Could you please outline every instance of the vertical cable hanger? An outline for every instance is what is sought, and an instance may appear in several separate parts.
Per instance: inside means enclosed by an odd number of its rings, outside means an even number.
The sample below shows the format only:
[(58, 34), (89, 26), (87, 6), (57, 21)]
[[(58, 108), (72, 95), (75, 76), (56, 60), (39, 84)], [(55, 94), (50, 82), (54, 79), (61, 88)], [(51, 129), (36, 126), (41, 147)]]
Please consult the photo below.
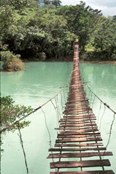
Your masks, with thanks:
[(100, 123), (99, 130), (101, 129), (101, 125), (104, 114), (105, 114), (106, 106), (104, 104), (104, 108), (103, 113), (101, 117)]
[(20, 142), (22, 149), (24, 157), (25, 165), (27, 174), (29, 174), (29, 171), (27, 162), (26, 153), (24, 148), (22, 136), (19, 124), (18, 122), (17, 126), (19, 134), (18, 135), (20, 139)]

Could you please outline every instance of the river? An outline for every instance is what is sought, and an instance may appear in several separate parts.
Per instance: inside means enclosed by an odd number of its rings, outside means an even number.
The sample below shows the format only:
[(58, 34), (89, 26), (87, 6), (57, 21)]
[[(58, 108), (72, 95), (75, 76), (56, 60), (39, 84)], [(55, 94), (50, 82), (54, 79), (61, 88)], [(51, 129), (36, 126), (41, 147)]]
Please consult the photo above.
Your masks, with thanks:
[[(72, 67), (72, 62), (29, 62), (24, 64), (26, 67), (24, 71), (17, 72), (13, 73), (1, 72), (1, 91), (3, 96), (11, 95), (11, 96), (17, 104), (22, 104), (28, 106), (30, 105), (34, 108), (38, 107), (52, 97), (66, 84), (70, 83), (70, 78)], [(57, 119), (56, 112), (51, 102), (49, 102), (43, 109), (44, 113), (41, 109), (27, 118), (31, 121), (30, 126), (25, 128), (26, 129), (21, 130), (29, 170), (29, 174), (48, 174), (50, 170), (49, 164), (51, 160), (46, 159), (49, 153), (48, 150), (50, 148), (49, 143), (49, 139), (48, 132), (45, 123), (44, 111), (46, 113), (46, 117), (47, 123), (49, 129), (52, 142), (52, 145), (54, 145), (57, 133), (54, 129), (57, 125)], [(82, 63), (80, 65), (82, 77), (96, 94), (106, 103), (110, 105), (110, 107), (116, 111), (116, 65), (104, 64), (88, 64)], [(2, 149), (3, 147), (4, 151), (2, 154), (2, 161), (1, 166), (2, 174), (26, 174), (24, 159), (17, 130), (15, 133), (7, 133), (2, 137), (3, 141)], [(106, 108), (103, 116), (104, 108), (103, 104), (100, 108), (100, 103), (96, 98), (93, 105), (92, 103), (91, 105), (97, 118), (99, 117), (98, 126), (100, 129), (103, 140), (104, 145), (106, 145), (108, 140), (110, 127), (111, 123), (113, 119), (113, 114)], [(110, 168), (116, 171), (116, 164), (115, 166), (116, 158), (116, 122), (115, 120), (112, 129), (112, 134), (108, 148), (108, 151), (112, 151), (114, 155), (111, 157), (109, 157), (112, 167)], [(102, 122), (100, 124), (100, 121), (103, 114)], [(100, 114), (98, 114), (99, 110), (100, 110)], [(88, 89), (87, 94), (89, 95)]]

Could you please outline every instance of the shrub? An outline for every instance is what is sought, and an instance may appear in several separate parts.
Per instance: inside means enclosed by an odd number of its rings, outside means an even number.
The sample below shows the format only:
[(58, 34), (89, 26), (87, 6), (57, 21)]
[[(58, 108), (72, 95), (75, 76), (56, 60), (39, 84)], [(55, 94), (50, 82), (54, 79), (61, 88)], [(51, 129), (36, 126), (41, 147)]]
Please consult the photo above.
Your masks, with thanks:
[(19, 71), (24, 69), (24, 65), (21, 59), (20, 60), (20, 55), (16, 54), (18, 55), (16, 55), (9, 51), (3, 51), (1, 52), (1, 56), (3, 63), (3, 70), (11, 72), (9, 71)]
[(44, 61), (46, 60), (46, 56), (45, 52), (41, 52), (39, 55), (41, 60)]
[[(29, 106), (27, 107), (23, 105), (16, 105), (12, 98), (9, 96), (1, 97), (0, 95), (0, 117), (1, 119), (0, 126), (2, 129), (8, 126), (8, 125), (12, 125), (15, 121), (19, 119), (33, 111), (33, 109)], [(25, 121), (25, 120), (19, 123), (20, 128), (24, 128), (24, 127), (29, 125), (30, 123), (30, 121)], [(7, 130), (11, 130), (15, 131), (13, 130), (17, 129), (17, 125), (15, 125), (9, 129)]]

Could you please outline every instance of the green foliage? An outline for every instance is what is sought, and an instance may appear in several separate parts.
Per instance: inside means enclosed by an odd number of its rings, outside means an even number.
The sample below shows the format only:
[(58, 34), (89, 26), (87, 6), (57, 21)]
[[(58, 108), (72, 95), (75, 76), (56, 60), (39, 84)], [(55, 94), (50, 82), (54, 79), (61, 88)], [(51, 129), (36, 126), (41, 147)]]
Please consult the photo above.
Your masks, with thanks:
[(46, 60), (46, 56), (45, 52), (43, 52), (39, 54), (39, 56), (43, 62), (44, 61)]
[(94, 42), (93, 44), (97, 50), (99, 50), (103, 53), (105, 58), (107, 59), (105, 60), (116, 60), (116, 56), (114, 56), (116, 52), (116, 24), (113, 20), (109, 20), (107, 19), (102, 25), (96, 33), (95, 36)]
[(101, 13), (101, 11), (97, 10), (93, 10), (90, 6), (86, 6), (86, 4), (82, 1), (81, 0), (80, 5), (72, 6), (64, 6), (58, 9), (58, 14), (60, 14), (64, 16), (67, 20), (67, 24), (70, 31), (74, 33), (78, 36), (79, 40), (80, 47), (82, 51), (85, 51), (85, 47), (86, 45), (90, 40), (90, 35), (95, 31), (96, 27), (97, 26), (100, 19)]
[(94, 46), (96, 50), (103, 50), (102, 53), (104, 54), (108, 53), (108, 57), (110, 57), (110, 59), (114, 59), (114, 55), (116, 51), (115, 43), (116, 16), (108, 18), (102, 16), (101, 11), (97, 9), (93, 9), (89, 6), (88, 6), (82, 1), (75, 6), (60, 6), (60, 1), (52, 1), (54, 2), (48, 0), (44, 2), (46, 5), (42, 7), (39, 6), (37, 0), (12, 0), (8, 1), (6, 0), (2, 1), (0, 8), (0, 30), (2, 31), (0, 35), (0, 49), (4, 51), (4, 45), (7, 45), (9, 50), (20, 54), (22, 58), (29, 58), (34, 59), (32, 58), (41, 59), (41, 53), (45, 52), (46, 59), (53, 58), (59, 60), (63, 57), (67, 57), (73, 54), (73, 44), (76, 38), (79, 38), (80, 52), (85, 52), (88, 45)]
[(16, 71), (23, 70), (24, 66), (22, 60), (20, 59), (20, 55), (14, 55), (12, 52), (8, 51), (3, 51), (1, 52), (1, 56), (3, 63), (3, 70), (8, 71)]
[[(33, 110), (31, 107), (27, 107), (22, 105), (22, 106), (14, 104), (14, 103), (13, 99), (9, 96), (3, 97), (0, 96), (0, 106), (1, 104), (0, 111), (0, 120), (1, 118), (0, 125), (1, 129), (2, 129), (14, 123), (17, 119), (21, 118), (29, 113)], [(24, 127), (29, 125), (31, 123), (28, 121), (22, 121), (22, 122), (18, 124), (18, 125), (20, 128), (24, 128)], [(16, 123), (14, 126), (7, 130), (11, 130), (13, 131), (17, 129), (17, 127)]]
[(24, 9), (26, 7), (34, 7), (38, 6), (38, 3), (40, 3), (36, 0), (1, 0), (1, 1), (0, 5), (3, 6), (7, 6), (8, 5), (12, 7), (14, 7), (14, 9), (19, 10), (19, 11)]
[(48, 0), (44, 0), (44, 4), (47, 5), (51, 4), (55, 6), (57, 9), (60, 5), (61, 7), (61, 1), (59, 0), (54, 0), (52, 1)]

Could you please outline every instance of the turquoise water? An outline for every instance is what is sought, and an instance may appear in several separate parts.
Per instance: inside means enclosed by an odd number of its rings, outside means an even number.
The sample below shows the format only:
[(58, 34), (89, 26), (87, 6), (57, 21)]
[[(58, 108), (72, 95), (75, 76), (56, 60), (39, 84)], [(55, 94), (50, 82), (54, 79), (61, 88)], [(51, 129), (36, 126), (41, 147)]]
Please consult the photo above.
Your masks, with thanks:
[[(30, 62), (25, 64), (27, 68), (23, 71), (12, 73), (1, 72), (1, 90), (3, 96), (11, 95), (17, 104), (23, 104), (27, 106), (30, 105), (34, 108), (38, 107), (49, 99), (57, 93), (65, 84), (69, 83), (71, 74), (72, 64), (71, 62), (64, 63), (60, 62)], [(49, 153), (48, 150), (50, 148), (49, 143), (49, 138), (45, 123), (44, 115), (41, 109), (27, 119), (31, 121), (30, 126), (22, 130), (21, 130), (23, 138), (29, 170), (29, 174), (45, 174), (49, 173), (50, 169), (49, 162), (51, 161), (46, 159)], [(112, 109), (116, 110), (116, 65), (92, 64), (80, 64), (81, 72), (84, 79), (95, 93), (105, 102), (110, 105)], [(7, 133), (3, 137), (3, 145), (4, 151), (2, 155), (2, 174), (26, 174), (24, 159), (21, 147), (19, 138), (17, 134), (18, 132), (13, 133)], [(57, 131), (53, 129), (57, 126), (57, 116), (52, 104), (48, 103), (43, 109), (46, 113), (47, 125), (48, 125), (52, 141), (53, 146), (57, 135)], [(113, 114), (106, 109), (100, 127), (100, 121), (104, 108), (102, 105), (99, 116), (98, 125), (102, 134), (104, 141), (104, 145), (106, 145), (108, 140), (110, 125), (113, 118)], [(112, 134), (110, 143), (107, 150), (114, 152), (114, 156), (110, 158), (112, 169), (116, 172), (115, 160), (116, 162), (116, 138), (116, 122), (115, 120), (112, 130)], [(98, 118), (98, 113), (100, 104), (96, 98), (93, 107), (93, 109)], [(60, 96), (58, 99), (59, 107), (60, 109)]]

